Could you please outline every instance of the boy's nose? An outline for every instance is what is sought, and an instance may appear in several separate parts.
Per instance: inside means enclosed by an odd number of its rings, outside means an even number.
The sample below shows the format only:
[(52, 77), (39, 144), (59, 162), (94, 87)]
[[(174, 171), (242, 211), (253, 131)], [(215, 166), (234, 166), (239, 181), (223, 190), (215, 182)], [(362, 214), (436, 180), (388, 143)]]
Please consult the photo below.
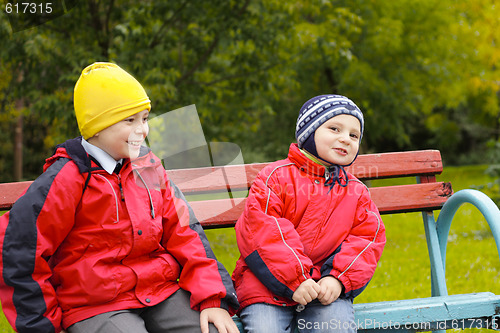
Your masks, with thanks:
[(140, 123), (142, 124), (137, 125), (135, 129), (135, 133), (140, 134), (144, 133), (146, 130), (145, 126), (147, 125)]
[(339, 140), (344, 143), (347, 144), (349, 144), (350, 141), (349, 140), (350, 136), (349, 133), (345, 133), (341, 135), (340, 134)]

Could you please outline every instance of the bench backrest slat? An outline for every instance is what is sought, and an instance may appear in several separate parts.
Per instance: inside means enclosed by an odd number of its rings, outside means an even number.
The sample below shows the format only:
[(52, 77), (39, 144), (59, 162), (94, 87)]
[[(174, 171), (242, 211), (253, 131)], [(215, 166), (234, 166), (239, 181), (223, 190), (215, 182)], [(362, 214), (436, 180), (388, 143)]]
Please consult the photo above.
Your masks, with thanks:
[(232, 165), (220, 167), (207, 167), (192, 169), (180, 169), (167, 171), (169, 177), (180, 189), (186, 195), (198, 193), (212, 192), (232, 190), (244, 190), (248, 189), (261, 169), (265, 167), (268, 163), (254, 163), (256, 164), (236, 165)]
[[(443, 169), (440, 152), (436, 150), (424, 150), (422, 151), (415, 151), (360, 155), (354, 164), (346, 169), (361, 180), (398, 177), (413, 176), (421, 175), (422, 176), (440, 174)], [(168, 170), (169, 176), (179, 187), (185, 194), (205, 192), (233, 190), (240, 190), (249, 188), (253, 180), (261, 169), (269, 163), (254, 163), (256, 164), (236, 165), (232, 165), (221, 167), (211, 167), (188, 169)]]
[(24, 181), (22, 182), (4, 183), (0, 183), (0, 210), (7, 210), (11, 208), (13, 203), (16, 201), (23, 192), (33, 181)]
[(381, 178), (388, 178), (414, 176), (420, 176), (440, 174), (443, 169), (440, 151), (436, 150), (423, 150), (419, 151), (413, 151), (373, 154), (360, 155), (353, 164), (346, 169), (358, 178), (363, 180)]

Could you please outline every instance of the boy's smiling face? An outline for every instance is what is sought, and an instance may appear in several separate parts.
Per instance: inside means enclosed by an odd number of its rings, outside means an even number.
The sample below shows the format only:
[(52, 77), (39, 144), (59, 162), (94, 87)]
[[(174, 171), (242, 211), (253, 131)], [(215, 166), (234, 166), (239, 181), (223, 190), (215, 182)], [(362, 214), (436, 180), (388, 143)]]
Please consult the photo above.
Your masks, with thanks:
[(138, 157), (141, 145), (148, 134), (149, 130), (148, 122), (149, 112), (148, 110), (143, 110), (114, 124), (99, 132), (91, 138), (88, 139), (88, 142), (100, 148), (106, 152), (116, 160), (127, 158), (134, 159)]
[(333, 164), (341, 165), (341, 166), (350, 164), (355, 158), (359, 149), (359, 142), (361, 135), (361, 126), (359, 120), (355, 117), (350, 115), (342, 114), (331, 118), (321, 125), (314, 133), (314, 137), (317, 153), (320, 158)]

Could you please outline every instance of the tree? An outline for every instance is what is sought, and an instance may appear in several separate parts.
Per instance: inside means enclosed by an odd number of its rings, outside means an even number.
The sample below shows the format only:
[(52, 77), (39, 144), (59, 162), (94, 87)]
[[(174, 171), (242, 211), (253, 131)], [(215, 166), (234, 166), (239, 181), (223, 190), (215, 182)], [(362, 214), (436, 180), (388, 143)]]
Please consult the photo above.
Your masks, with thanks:
[[(292, 128), (301, 104), (296, 97), (299, 90), (302, 102), (315, 95), (325, 93), (339, 93), (351, 97), (365, 113), (367, 131), (363, 144), (364, 151), (386, 151), (406, 149), (436, 148), (441, 150), (445, 159), (450, 162), (461, 162), (460, 156), (467, 156), (469, 152), (486, 149), (486, 141), (493, 137), (498, 142), (499, 115), (498, 110), (498, 70), (494, 65), (498, 55), (498, 9), (491, 1), (467, 2), (421, 0), (389, 2), (341, 1), (326, 2), (310, 11), (302, 10), (298, 11), (293, 34), (300, 42), (304, 35), (310, 37), (304, 47), (295, 47), (296, 58), (290, 64), (294, 71), (298, 87), (281, 97), (294, 107), (278, 117), (286, 119), (288, 128)], [(268, 148), (269, 154), (290, 141), (290, 134), (283, 140), (284, 135), (276, 133), (271, 121), (267, 121), (273, 140), (269, 145), (263, 140), (258, 143)]]
[(0, 17), (0, 34), (3, 44), (0, 53), (0, 89), (3, 151), (0, 166), (4, 180), (11, 180), (12, 143), (14, 123), (22, 113), (25, 135), (25, 178), (33, 178), (41, 172), (42, 161), (55, 144), (79, 134), (72, 110), (72, 90), (82, 68), (95, 61), (113, 61), (135, 75), (144, 85), (153, 102), (153, 113), (160, 114), (191, 104), (196, 104), (208, 141), (229, 141), (242, 145), (247, 161), (279, 158), (285, 156), (289, 143), (293, 141), (295, 121), (302, 103), (316, 94), (337, 93), (351, 97), (365, 113), (367, 131), (363, 141), (363, 151), (381, 151), (423, 148), (441, 148), (445, 159), (461, 155), (463, 148), (478, 150), (489, 140), (499, 141), (498, 86), (498, 11), (491, 0), (481, 0), (473, 3), (448, 0), (389, 1), (297, 1), (264, 0), (229, 1), (213, 0), (198, 2), (185, 0), (167, 1), (88, 0), (80, 1), (65, 14), (32, 28), (13, 32), (5, 15)]
[[(247, 127), (241, 119), (255, 120), (262, 111), (259, 107), (264, 98), (259, 95), (268, 95), (273, 92), (260, 92), (260, 82), (273, 81), (269, 70), (278, 63), (272, 58), (272, 40), (275, 36), (276, 24), (283, 24), (283, 18), (272, 25), (259, 25), (260, 20), (259, 3), (214, 1), (195, 4), (189, 1), (156, 2), (147, 0), (139, 5), (131, 1), (118, 1), (104, 2), (89, 0), (78, 5), (65, 15), (34, 28), (13, 33), (8, 31), (3, 17), (4, 34), (8, 49), (3, 51), (4, 69), (13, 78), (21, 77), (14, 70), (18, 58), (21, 69), (30, 73), (29, 79), (22, 82), (10, 81), (11, 90), (5, 93), (5, 105), (13, 105), (16, 96), (22, 96), (31, 119), (38, 119), (37, 123), (46, 133), (44, 154), (55, 144), (71, 136), (77, 136), (76, 125), (71, 111), (72, 89), (82, 68), (93, 61), (114, 61), (135, 75), (145, 85), (153, 102), (153, 112), (161, 113), (189, 104), (197, 104), (206, 126), (206, 132), (210, 139), (216, 136), (220, 140), (227, 140)], [(41, 170), (38, 162), (36, 170), (31, 170), (30, 176), (38, 174)], [(2, 114), (7, 115), (7, 106), (2, 109)], [(269, 22), (276, 22), (271, 18), (265, 18)], [(274, 5), (280, 6), (277, 0)]]

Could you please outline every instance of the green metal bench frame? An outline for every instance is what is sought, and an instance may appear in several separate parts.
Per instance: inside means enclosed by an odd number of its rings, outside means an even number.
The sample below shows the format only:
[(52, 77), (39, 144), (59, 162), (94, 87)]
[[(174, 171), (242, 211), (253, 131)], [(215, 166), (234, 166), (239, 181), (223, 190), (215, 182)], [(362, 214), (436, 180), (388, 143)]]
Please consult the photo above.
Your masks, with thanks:
[(428, 331), (432, 330), (442, 332), (446, 329), (486, 328), (500, 330), (500, 297), (491, 293), (485, 293), (454, 295), (449, 296), (446, 285), (445, 270), (446, 249), (449, 232), (453, 217), (460, 206), (465, 203), (469, 203), (473, 205), (482, 213), (489, 225), (496, 243), (498, 252), (500, 257), (500, 211), (493, 201), (480, 191), (467, 189), (455, 193), (445, 202), (436, 222), (432, 212), (422, 212), (431, 266), (431, 279), (432, 297), (426, 298), (387, 302), (360, 304), (355, 305), (356, 321), (362, 323), (369, 323), (358, 331), (387, 332), (394, 331), (407, 332)]

